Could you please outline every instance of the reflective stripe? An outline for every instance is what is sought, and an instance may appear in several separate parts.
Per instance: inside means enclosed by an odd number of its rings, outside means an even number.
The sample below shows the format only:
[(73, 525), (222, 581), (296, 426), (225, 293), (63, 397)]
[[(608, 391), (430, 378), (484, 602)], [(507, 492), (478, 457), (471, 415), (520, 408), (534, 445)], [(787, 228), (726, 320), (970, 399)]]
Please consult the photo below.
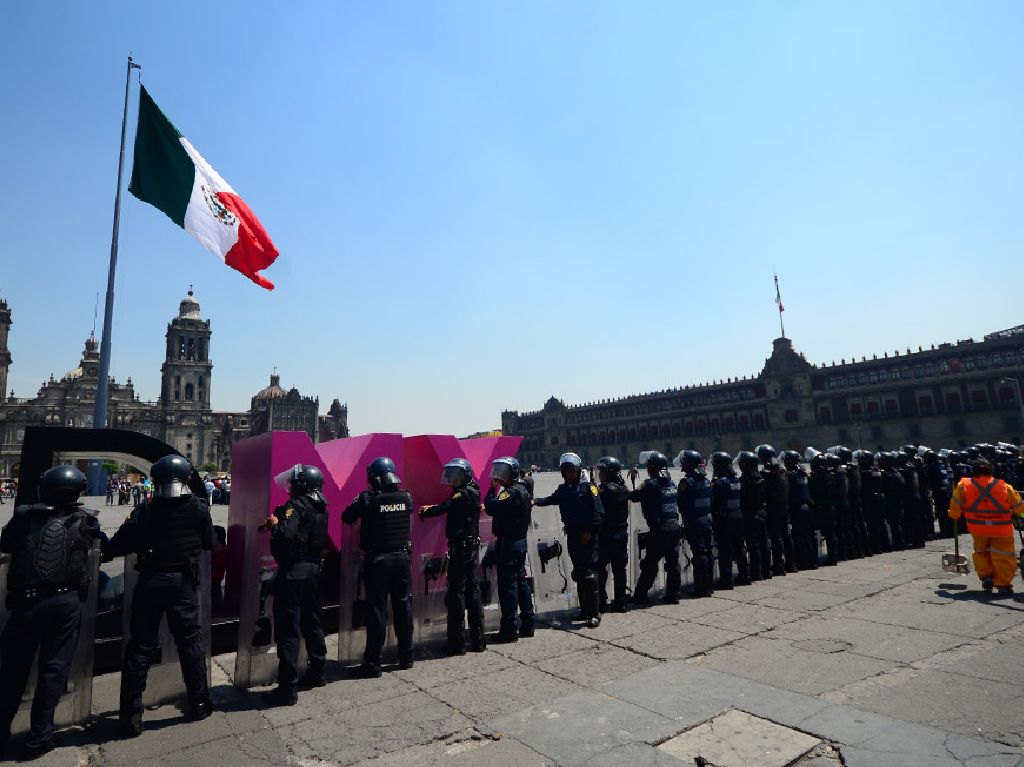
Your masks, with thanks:
[(1000, 519), (993, 519), (989, 520), (985, 519), (975, 519), (968, 513), (967, 520), (968, 524), (992, 526), (1003, 526), (1009, 524), (1008, 521)]
[[(1000, 480), (993, 479), (989, 484), (983, 486), (976, 479), (972, 477), (969, 484), (977, 489), (978, 493), (977, 497), (970, 501), (968, 506), (964, 511), (1008, 511), (1005, 504), (999, 501), (992, 495), (993, 491), (1000, 486)], [(977, 507), (985, 500), (991, 502), (995, 509), (980, 509)]]
[(1000, 554), (1009, 557), (1016, 557), (1016, 552), (993, 548), (989, 548), (987, 549), (975, 549), (973, 553), (991, 553)]

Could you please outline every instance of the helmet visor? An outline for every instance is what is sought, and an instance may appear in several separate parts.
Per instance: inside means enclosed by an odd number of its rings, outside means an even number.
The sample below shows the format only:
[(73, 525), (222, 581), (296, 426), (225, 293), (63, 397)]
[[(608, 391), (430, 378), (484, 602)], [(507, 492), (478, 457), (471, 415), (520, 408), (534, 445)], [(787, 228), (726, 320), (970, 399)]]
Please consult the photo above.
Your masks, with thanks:
[(460, 487), (468, 481), (466, 470), (461, 466), (453, 465), (444, 467), (442, 473), (441, 484), (457, 487)]
[(282, 472), (275, 477), (275, 483), (284, 490), (288, 491), (294, 479), (301, 475), (302, 471), (302, 464), (296, 464)]

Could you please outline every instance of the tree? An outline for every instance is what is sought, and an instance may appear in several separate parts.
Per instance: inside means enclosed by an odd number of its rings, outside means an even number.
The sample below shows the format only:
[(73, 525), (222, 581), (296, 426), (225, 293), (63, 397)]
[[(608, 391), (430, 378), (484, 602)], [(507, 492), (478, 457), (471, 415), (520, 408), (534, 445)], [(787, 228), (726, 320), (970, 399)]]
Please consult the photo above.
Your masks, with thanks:
[(120, 467), (117, 463), (109, 462), (103, 462), (101, 465), (102, 470), (107, 474), (110, 475), (118, 474), (120, 471)]
[(201, 470), (202, 472), (209, 473), (217, 472), (219, 467), (216, 463), (212, 461), (208, 461), (202, 465)]

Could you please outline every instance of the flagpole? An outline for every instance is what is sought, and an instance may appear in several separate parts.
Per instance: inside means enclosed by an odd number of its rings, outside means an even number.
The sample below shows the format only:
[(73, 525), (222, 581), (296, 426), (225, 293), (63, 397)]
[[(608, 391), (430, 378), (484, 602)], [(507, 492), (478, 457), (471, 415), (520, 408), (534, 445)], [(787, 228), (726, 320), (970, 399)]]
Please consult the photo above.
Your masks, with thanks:
[(777, 274), (774, 274), (774, 280), (777, 292), (777, 297), (776, 301), (779, 308), (779, 314), (781, 337), (786, 338), (785, 333), (783, 319), (783, 314), (784, 308), (782, 303)]
[[(129, 55), (127, 61), (125, 93), (121, 132), (116, 195), (115, 194), (114, 212), (103, 329), (100, 350), (99, 369), (93, 423), (94, 430), (106, 428), (111, 347), (112, 321), (121, 201), (127, 126), (127, 120), (131, 73), (133, 69), (141, 69), (140, 65), (136, 64)], [(102, 494), (100, 470), (99, 461), (91, 463), (89, 479), (93, 494)]]

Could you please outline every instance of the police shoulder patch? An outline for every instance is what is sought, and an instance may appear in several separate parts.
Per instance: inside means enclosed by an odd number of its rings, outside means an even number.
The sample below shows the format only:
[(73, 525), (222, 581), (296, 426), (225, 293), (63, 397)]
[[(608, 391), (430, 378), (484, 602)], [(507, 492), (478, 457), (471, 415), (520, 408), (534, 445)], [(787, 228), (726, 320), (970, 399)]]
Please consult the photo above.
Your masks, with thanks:
[(595, 485), (591, 484), (590, 489), (593, 495), (596, 496), (600, 493), (598, 489)]
[(456, 500), (461, 498), (463, 496), (462, 495), (461, 491), (455, 493), (451, 496), (452, 500)]
[(287, 520), (293, 515), (294, 511), (293, 507), (290, 505), (285, 506), (284, 515)]
[(498, 500), (507, 500), (510, 496), (509, 492), (507, 490), (503, 490), (498, 496)]

